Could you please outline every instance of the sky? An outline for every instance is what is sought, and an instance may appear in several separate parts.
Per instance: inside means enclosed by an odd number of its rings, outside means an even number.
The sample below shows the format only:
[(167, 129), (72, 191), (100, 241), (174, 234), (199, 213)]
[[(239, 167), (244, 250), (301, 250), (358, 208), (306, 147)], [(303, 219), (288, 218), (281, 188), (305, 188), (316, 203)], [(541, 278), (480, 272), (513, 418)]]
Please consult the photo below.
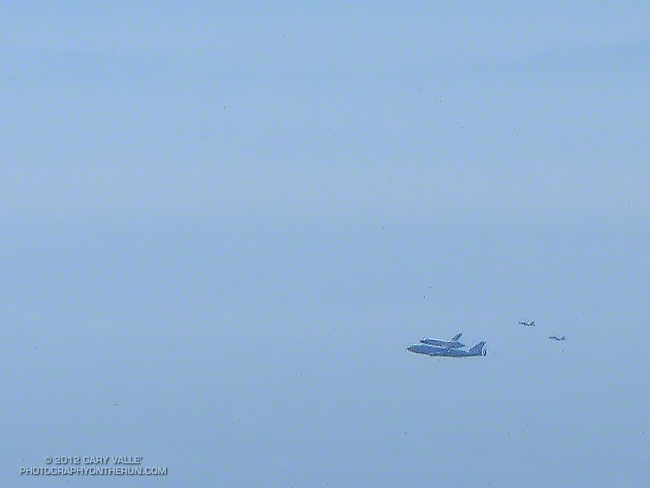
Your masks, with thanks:
[[(646, 388), (650, 271), (649, 159), (650, 7), (647, 3), (531, 2), (455, 2), (145, 2), (63, 2), (5, 2), (0, 8), (0, 249), (2, 327), (0, 331), (0, 484), (10, 486), (296, 486), (643, 487), (650, 476), (650, 394)], [(46, 456), (143, 456), (142, 466), (168, 467), (167, 476), (21, 477), (20, 467), (44, 467)], [(414, 356), (405, 349), (425, 335), (445, 339), (461, 331), (466, 345), (487, 341), (486, 357), (455, 359)], [(537, 327), (520, 328), (519, 320), (536, 320)], [(567, 342), (549, 341), (553, 334), (567, 335)]]

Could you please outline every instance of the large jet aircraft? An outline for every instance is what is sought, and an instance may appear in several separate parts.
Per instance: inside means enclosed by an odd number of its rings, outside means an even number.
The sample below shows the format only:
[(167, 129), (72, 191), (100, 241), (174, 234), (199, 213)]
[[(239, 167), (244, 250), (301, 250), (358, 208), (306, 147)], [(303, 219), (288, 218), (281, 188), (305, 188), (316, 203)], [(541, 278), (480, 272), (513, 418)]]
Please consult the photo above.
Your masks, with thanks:
[(465, 345), (461, 342), (459, 340), (463, 333), (459, 333), (453, 337), (448, 341), (440, 340), (429, 338), (424, 338), (420, 340), (420, 343), (435, 346), (446, 348), (450, 348), (455, 349), (464, 347)]
[(462, 350), (464, 349), (439, 347), (421, 343), (413, 345), (407, 348), (408, 351), (413, 353), (429, 355), (430, 356), (459, 357), (482, 356), (486, 356), (486, 351), (484, 347), (486, 343), (481, 341), (468, 350)]
[(517, 322), (521, 325), (531, 327), (529, 326), (534, 326), (536, 325), (534, 320), (529, 322), (523, 321)]

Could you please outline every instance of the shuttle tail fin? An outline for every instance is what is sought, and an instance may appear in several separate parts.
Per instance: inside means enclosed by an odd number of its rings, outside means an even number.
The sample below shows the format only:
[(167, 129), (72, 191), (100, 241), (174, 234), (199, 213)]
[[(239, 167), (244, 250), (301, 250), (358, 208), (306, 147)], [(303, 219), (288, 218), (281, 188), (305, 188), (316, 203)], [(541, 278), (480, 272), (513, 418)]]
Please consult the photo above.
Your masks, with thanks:
[(450, 342), (454, 342), (459, 340), (462, 335), (462, 333), (460, 333), (456, 335), (451, 338)]

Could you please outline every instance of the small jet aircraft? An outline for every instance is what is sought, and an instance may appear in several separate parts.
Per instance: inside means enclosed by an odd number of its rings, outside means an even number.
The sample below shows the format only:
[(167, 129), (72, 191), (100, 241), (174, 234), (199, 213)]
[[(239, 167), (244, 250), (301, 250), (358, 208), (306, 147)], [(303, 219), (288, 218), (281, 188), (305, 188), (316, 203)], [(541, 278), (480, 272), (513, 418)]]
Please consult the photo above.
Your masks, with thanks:
[(414, 353), (432, 356), (457, 357), (484, 356), (486, 355), (486, 351), (484, 347), (486, 343), (481, 341), (468, 350), (465, 350), (457, 348), (449, 348), (434, 346), (427, 344), (422, 344), (422, 343), (413, 345), (407, 348), (407, 351)]
[(446, 348), (450, 348), (455, 349), (464, 347), (465, 345), (461, 342), (459, 340), (463, 333), (459, 333), (451, 338), (449, 341), (440, 340), (429, 338), (424, 338), (420, 340), (420, 343), (424, 344)]
[(558, 341), (564, 341), (566, 340), (566, 336), (564, 335), (560, 336), (554, 335), (549, 337), (549, 339), (552, 339)]
[(531, 327), (529, 326), (534, 326), (536, 325), (534, 320), (529, 322), (523, 321), (517, 322), (521, 325)]

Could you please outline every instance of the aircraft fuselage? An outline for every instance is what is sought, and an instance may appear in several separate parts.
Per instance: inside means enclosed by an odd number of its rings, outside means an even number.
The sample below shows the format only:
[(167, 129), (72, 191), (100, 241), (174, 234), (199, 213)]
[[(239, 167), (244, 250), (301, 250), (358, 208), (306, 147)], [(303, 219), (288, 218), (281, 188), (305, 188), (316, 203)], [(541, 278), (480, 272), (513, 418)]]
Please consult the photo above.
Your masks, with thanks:
[(462, 357), (479, 356), (484, 355), (482, 348), (479, 350), (470, 350), (468, 351), (460, 349), (449, 348), (433, 346), (428, 344), (416, 344), (407, 348), (408, 351), (414, 353), (432, 356), (455, 357)]

